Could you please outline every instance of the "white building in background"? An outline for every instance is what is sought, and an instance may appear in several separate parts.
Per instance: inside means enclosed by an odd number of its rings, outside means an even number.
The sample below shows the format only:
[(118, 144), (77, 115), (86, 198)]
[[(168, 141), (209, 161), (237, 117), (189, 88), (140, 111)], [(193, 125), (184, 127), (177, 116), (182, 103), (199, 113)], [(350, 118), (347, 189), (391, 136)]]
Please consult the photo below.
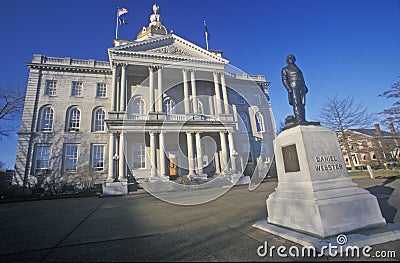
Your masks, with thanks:
[(206, 50), (168, 31), (162, 23), (156, 7), (151, 17), (149, 26), (143, 28), (135, 40), (114, 39), (114, 46), (108, 49), (109, 61), (103, 61), (48, 57), (34, 54), (32, 62), (28, 62), (29, 77), (21, 129), (19, 135), (16, 163), (17, 184), (26, 186), (38, 181), (33, 179), (51, 175), (70, 183), (83, 183), (89, 174), (96, 183), (113, 182), (117, 177), (120, 182), (187, 175), (194, 177), (211, 177), (221, 174), (242, 172), (251, 175), (258, 164), (270, 165), (272, 161), (275, 129), (267, 88), (269, 84), (264, 77), (244, 74), (230, 66), (220, 51)]

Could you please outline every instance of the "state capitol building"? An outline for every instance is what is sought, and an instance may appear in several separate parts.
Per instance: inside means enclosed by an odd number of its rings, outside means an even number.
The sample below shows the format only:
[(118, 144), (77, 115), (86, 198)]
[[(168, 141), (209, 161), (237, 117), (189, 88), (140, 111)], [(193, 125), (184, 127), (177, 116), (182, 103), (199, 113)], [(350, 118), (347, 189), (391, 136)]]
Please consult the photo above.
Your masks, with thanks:
[(204, 49), (171, 32), (162, 24), (158, 6), (154, 5), (149, 25), (144, 27), (133, 40), (114, 39), (114, 46), (108, 49), (109, 61), (103, 61), (47, 56), (34, 54), (31, 62), (25, 63), (29, 69), (29, 76), (21, 128), (19, 132), (16, 166), (16, 183), (21, 186), (33, 187), (40, 178), (50, 175), (75, 185), (83, 184), (88, 172), (96, 184), (102, 184), (103, 188), (114, 181), (126, 185), (134, 181), (168, 180), (183, 176), (193, 180), (200, 178), (205, 180), (225, 174), (237, 174), (252, 175), (260, 166), (269, 167), (273, 161), (273, 141), (276, 135), (276, 131), (268, 95), (268, 83), (263, 75), (248, 75), (229, 65), (229, 61), (222, 57), (222, 52)]

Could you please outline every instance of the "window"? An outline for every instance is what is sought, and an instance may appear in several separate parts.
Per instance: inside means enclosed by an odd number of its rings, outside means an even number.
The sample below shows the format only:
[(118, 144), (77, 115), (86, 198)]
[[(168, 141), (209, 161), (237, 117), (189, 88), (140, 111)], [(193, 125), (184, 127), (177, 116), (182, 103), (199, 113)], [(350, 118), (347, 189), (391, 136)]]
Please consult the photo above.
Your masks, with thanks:
[(97, 97), (103, 98), (107, 96), (107, 85), (104, 83), (97, 83), (96, 96)]
[(175, 104), (173, 100), (169, 98), (167, 99), (166, 99), (165, 103), (166, 111), (167, 115), (171, 115), (175, 113), (175, 107), (174, 109)]
[(54, 110), (49, 106), (45, 106), (41, 111), (40, 126), (40, 131), (49, 132), (47, 131), (52, 131), (53, 127)]
[(73, 132), (81, 130), (80, 129), (80, 110), (77, 108), (75, 107), (70, 109), (68, 117), (68, 131), (73, 131)]
[(146, 159), (145, 150), (145, 144), (134, 144), (133, 147), (133, 168), (137, 169), (141, 169), (145, 168), (145, 157)]
[(48, 169), (49, 167), (50, 149), (50, 145), (39, 145), (36, 147), (35, 162), (34, 166), (35, 164), (36, 173), (40, 172), (38, 170)]
[(245, 104), (245, 100), (244, 99), (241, 95), (242, 94), (237, 93), (236, 96), (238, 105), (239, 104)]
[(83, 84), (84, 83), (80, 82), (73, 81), (72, 83), (71, 96), (80, 97), (82, 96), (82, 88)]
[(93, 145), (92, 148), (92, 168), (93, 168), (98, 171), (103, 171), (104, 169), (104, 152), (105, 146), (103, 145)]
[(97, 131), (105, 131), (105, 121), (104, 123), (105, 117), (105, 111), (101, 108), (99, 108), (95, 110), (94, 115), (94, 126), (93, 124), (94, 129), (92, 130)]
[(197, 102), (198, 106), (198, 113), (202, 115), (204, 115), (204, 109), (203, 104), (198, 98)]
[(66, 144), (65, 148), (64, 157), (64, 170), (67, 171), (75, 171), (77, 170), (78, 156), (78, 145), (74, 144)]
[(52, 96), (56, 96), (56, 86), (57, 82), (52, 80), (47, 80), (46, 82), (45, 91), (45, 95)]
[(259, 112), (257, 112), (255, 116), (256, 120), (257, 133), (258, 132), (264, 132), (265, 130), (263, 117), (261, 113)]
[(258, 105), (260, 104), (260, 99), (258, 94), (253, 94), (253, 104)]
[(133, 112), (134, 114), (143, 115), (145, 114), (145, 103), (143, 99), (139, 97), (138, 97), (134, 99), (133, 104)]
[(239, 112), (240, 119), (237, 121), (239, 121), (239, 125), (240, 129), (242, 132), (246, 132), (250, 131), (249, 120), (248, 114), (244, 112)]
[(248, 155), (248, 158), (247, 163), (251, 163), (253, 162), (252, 160), (252, 156), (251, 145), (248, 143), (244, 143), (243, 146), (243, 151), (245, 155)]

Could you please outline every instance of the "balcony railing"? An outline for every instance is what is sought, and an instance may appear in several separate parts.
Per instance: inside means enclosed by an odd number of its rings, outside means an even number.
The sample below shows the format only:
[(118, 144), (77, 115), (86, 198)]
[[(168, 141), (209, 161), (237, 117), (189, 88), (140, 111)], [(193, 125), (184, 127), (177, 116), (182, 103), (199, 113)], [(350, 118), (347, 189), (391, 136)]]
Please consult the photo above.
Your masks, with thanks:
[(177, 122), (196, 121), (200, 121), (211, 122), (220, 121), (225, 122), (234, 121), (233, 116), (234, 115), (222, 115), (218, 116), (210, 115), (204, 115), (196, 114), (198, 115), (190, 114), (151, 114), (147, 115), (143, 114), (129, 114), (128, 117), (129, 120), (151, 120), (168, 121)]

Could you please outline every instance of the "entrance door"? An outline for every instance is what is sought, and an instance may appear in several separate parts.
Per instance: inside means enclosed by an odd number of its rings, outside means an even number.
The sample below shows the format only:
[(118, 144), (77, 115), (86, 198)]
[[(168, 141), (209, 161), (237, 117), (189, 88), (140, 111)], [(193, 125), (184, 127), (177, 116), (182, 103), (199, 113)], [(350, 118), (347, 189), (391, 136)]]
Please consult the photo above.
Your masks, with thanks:
[(177, 176), (177, 161), (175, 155), (170, 155), (169, 158), (169, 175), (172, 177)]

